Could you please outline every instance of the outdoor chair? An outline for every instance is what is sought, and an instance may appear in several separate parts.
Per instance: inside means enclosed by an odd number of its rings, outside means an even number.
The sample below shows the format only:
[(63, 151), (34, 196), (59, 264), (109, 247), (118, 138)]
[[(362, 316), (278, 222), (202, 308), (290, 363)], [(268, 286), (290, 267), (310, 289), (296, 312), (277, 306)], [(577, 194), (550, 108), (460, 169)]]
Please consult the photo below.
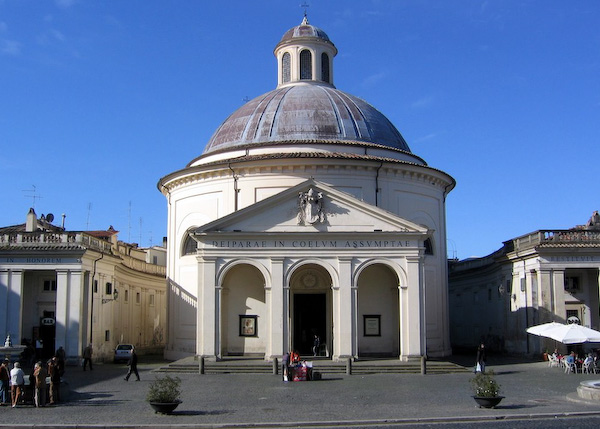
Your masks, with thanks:
[(574, 362), (567, 362), (565, 359), (565, 374), (568, 372), (572, 372), (575, 374), (577, 374), (577, 364)]
[(575, 362), (567, 362), (566, 360), (564, 361), (565, 367), (565, 373), (572, 372), (576, 374), (577, 372), (577, 366)]
[(583, 364), (582, 367), (582, 372), (583, 374), (587, 373), (588, 374), (595, 373), (595, 367), (593, 361), (592, 362), (588, 362)]
[(548, 366), (551, 367), (558, 367), (560, 366), (560, 362), (558, 358), (557, 357), (553, 355), (549, 355), (548, 358)]

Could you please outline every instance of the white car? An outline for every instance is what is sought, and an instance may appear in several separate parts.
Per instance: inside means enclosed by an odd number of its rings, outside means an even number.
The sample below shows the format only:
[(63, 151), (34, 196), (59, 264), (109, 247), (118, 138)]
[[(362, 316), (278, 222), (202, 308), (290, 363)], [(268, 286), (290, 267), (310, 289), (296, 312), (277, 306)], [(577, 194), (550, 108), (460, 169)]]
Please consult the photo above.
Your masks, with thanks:
[(129, 361), (129, 360), (131, 356), (131, 350), (135, 347), (131, 344), (120, 344), (115, 348), (114, 357), (114, 362), (117, 363), (123, 361)]

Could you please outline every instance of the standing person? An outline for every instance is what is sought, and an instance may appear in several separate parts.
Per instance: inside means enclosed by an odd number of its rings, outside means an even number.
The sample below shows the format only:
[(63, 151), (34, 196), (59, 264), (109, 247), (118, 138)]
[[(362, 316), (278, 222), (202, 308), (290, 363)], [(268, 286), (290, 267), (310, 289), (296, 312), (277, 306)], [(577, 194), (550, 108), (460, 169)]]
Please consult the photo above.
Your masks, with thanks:
[(313, 356), (317, 356), (319, 352), (320, 342), (320, 338), (315, 332), (314, 336), (313, 345)]
[(137, 364), (138, 360), (137, 353), (135, 352), (135, 348), (131, 348), (131, 354), (128, 365), (129, 367), (127, 374), (123, 380), (127, 381), (133, 372), (136, 376), (138, 381), (140, 381), (140, 379), (137, 368)]
[(282, 367), (283, 381), (287, 382), (288, 380), (288, 372), (290, 361), (290, 356), (288, 352), (286, 352), (282, 357)]
[(64, 374), (64, 368), (65, 366), (66, 354), (64, 349), (61, 345), (56, 352), (55, 356), (56, 356), (60, 374), (62, 377)]
[(485, 371), (486, 359), (486, 352), (484, 343), (483, 342), (478, 346), (477, 351), (476, 361), (479, 368), (482, 373), (486, 372)]
[(48, 361), (48, 374), (50, 378), (50, 400), (49, 404), (53, 405), (57, 404), (60, 400), (60, 372), (57, 361), (56, 357), (54, 357)]
[(93, 352), (92, 345), (91, 343), (84, 349), (83, 354), (83, 360), (84, 358), (83, 366), (83, 370), (86, 371), (87, 364), (89, 363), (90, 370), (93, 370), (92, 363), (92, 356)]
[(44, 407), (46, 404), (46, 382), (47, 372), (40, 360), (35, 365), (33, 375), (35, 379), (34, 396), (34, 402), (36, 407)]
[(9, 391), (10, 391), (9, 387), (10, 377), (10, 371), (9, 367), (10, 363), (9, 359), (5, 359), (0, 366), (0, 403), (3, 405), (8, 404)]
[(12, 400), (12, 407), (15, 408), (18, 402), (23, 391), (24, 383), (25, 383), (24, 374), (23, 370), (20, 367), (20, 362), (15, 362), (13, 368), (10, 373), (10, 377)]

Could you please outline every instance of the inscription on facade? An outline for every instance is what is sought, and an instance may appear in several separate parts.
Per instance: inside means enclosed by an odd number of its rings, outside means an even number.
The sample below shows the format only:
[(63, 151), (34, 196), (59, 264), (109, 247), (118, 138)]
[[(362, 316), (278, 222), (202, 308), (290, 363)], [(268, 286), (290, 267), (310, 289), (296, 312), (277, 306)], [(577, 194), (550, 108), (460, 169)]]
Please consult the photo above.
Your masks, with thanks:
[(73, 258), (59, 258), (37, 257), (17, 258), (9, 257), (5, 257), (0, 259), (4, 263), (30, 264), (50, 264), (55, 265), (60, 264), (64, 264), (81, 263), (81, 259)]
[(219, 240), (214, 240), (210, 242), (209, 246), (216, 248), (321, 248), (325, 249), (346, 248), (401, 248), (415, 246), (410, 240)]
[(549, 261), (556, 262), (595, 262), (600, 261), (600, 257), (590, 256), (553, 256), (548, 258)]

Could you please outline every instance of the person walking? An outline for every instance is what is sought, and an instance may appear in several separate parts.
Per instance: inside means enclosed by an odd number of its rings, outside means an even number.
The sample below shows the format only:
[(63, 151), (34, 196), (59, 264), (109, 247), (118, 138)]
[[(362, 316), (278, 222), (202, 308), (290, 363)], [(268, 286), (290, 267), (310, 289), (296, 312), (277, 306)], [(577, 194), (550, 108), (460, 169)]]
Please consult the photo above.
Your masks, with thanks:
[(480, 372), (485, 373), (486, 357), (486, 352), (484, 343), (483, 342), (478, 346), (477, 350), (476, 361), (476, 372)]
[(136, 376), (138, 381), (140, 381), (139, 372), (138, 374), (137, 365), (138, 359), (136, 351), (135, 353), (135, 348), (132, 348), (130, 354), (131, 352), (131, 355), (128, 363), (129, 369), (126, 376), (125, 376), (124, 380), (127, 381), (133, 372)]
[(93, 370), (92, 364), (92, 360), (93, 350), (91, 342), (84, 350), (83, 353), (83, 360), (84, 358), (83, 365), (83, 371), (86, 371), (87, 364), (89, 363), (90, 370)]
[(5, 359), (0, 366), (0, 404), (4, 405), (9, 403), (8, 399), (10, 392), (9, 386), (10, 378), (10, 371), (9, 367), (10, 363), (9, 359)]
[(46, 378), (48, 374), (41, 361), (38, 361), (35, 365), (33, 375), (35, 379), (34, 396), (34, 402), (36, 407), (44, 407), (46, 404)]
[(24, 373), (20, 366), (20, 362), (15, 362), (13, 368), (10, 373), (10, 377), (12, 400), (12, 407), (15, 408), (22, 394), (24, 385), (25, 384)]
[(320, 342), (320, 338), (315, 332), (314, 336), (313, 345), (313, 356), (318, 356), (319, 352)]

